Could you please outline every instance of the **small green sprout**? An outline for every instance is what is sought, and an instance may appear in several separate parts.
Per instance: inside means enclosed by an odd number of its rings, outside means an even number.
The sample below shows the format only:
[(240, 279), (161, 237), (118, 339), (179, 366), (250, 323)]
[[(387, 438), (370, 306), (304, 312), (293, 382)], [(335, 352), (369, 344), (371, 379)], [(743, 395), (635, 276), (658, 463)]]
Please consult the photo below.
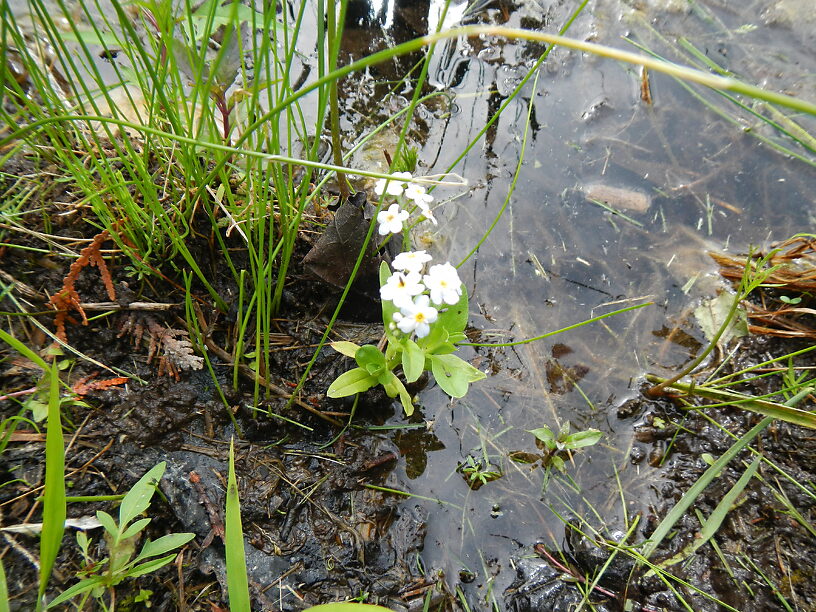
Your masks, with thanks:
[(576, 432), (571, 434), (569, 422), (564, 422), (557, 435), (547, 426), (528, 431), (536, 437), (538, 447), (545, 451), (543, 455), (536, 455), (531, 453), (521, 452), (511, 453), (510, 458), (516, 462), (534, 464), (541, 460), (542, 467), (546, 470), (543, 485), (545, 488), (549, 480), (550, 471), (554, 466), (559, 472), (566, 473), (565, 459), (560, 455), (565, 454), (571, 457), (573, 451), (597, 444), (603, 435), (599, 430), (591, 429)]
[(470, 488), (477, 491), (482, 486), (501, 477), (501, 472), (488, 469), (490, 466), (480, 461), (475, 460), (472, 456), (468, 456), (465, 462), (459, 466), (459, 468)]
[[(163, 461), (147, 472), (121, 500), (118, 522), (107, 512), (97, 510), (96, 517), (105, 530), (104, 536), (108, 551), (108, 557), (96, 562), (90, 558), (88, 537), (84, 534), (76, 536), (85, 565), (79, 574), (84, 578), (48, 603), (49, 610), (78, 596), (83, 596), (77, 609), (83, 609), (89, 596), (96, 598), (102, 609), (108, 609), (103, 599), (106, 592), (110, 594), (111, 608), (115, 607), (114, 587), (125, 579), (138, 577), (157, 570), (172, 561), (176, 555), (173, 551), (193, 539), (194, 533), (176, 533), (163, 536), (153, 541), (147, 539), (136, 555), (136, 547), (140, 534), (150, 522), (150, 518), (138, 518), (148, 509), (157, 484), (164, 472), (166, 465)], [(150, 591), (140, 591), (137, 601), (148, 607)]]

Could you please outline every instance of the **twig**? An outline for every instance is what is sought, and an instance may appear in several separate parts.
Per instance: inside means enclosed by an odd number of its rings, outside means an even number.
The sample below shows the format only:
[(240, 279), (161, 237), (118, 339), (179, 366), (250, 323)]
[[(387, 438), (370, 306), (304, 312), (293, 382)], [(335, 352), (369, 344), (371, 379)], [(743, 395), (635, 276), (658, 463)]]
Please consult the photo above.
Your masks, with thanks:
[(181, 304), (169, 303), (137, 302), (132, 302), (124, 305), (116, 302), (93, 302), (91, 303), (83, 302), (78, 304), (83, 310), (96, 311), (105, 311), (109, 310), (114, 311), (124, 310), (145, 311), (151, 312), (168, 310)]

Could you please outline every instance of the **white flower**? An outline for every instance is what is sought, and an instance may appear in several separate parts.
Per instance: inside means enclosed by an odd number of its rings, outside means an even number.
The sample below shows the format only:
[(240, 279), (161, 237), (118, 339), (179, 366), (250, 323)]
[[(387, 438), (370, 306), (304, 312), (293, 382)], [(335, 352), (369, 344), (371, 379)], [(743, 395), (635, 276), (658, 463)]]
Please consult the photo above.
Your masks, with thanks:
[(415, 298), (413, 302), (402, 307), (399, 313), (395, 313), (393, 317), (401, 331), (407, 334), (415, 331), (418, 338), (422, 338), (428, 335), (430, 331), (430, 324), (436, 321), (438, 314), (437, 309), (429, 306), (429, 297), (426, 295), (420, 295)]
[(406, 274), (399, 272), (392, 274), (380, 289), (381, 299), (391, 301), (399, 308), (412, 304), (413, 297), (422, 293), (426, 289), (421, 282), (421, 277), (418, 271), (416, 272), (410, 272)]
[(392, 269), (419, 273), (426, 262), (431, 261), (432, 257), (423, 250), (418, 251), (409, 251), (399, 253), (394, 259), (392, 263)]
[(417, 184), (412, 183), (407, 186), (404, 196), (414, 201), (414, 202), (420, 209), (424, 217), (436, 225), (437, 221), (431, 212), (430, 205), (434, 199), (430, 194), (427, 194), (424, 187)]
[(405, 190), (404, 195), (419, 205), (421, 205), (421, 203), (430, 204), (434, 199), (432, 195), (428, 194), (423, 186), (415, 183), (410, 183)]
[(408, 219), (410, 213), (401, 210), (398, 204), (392, 204), (387, 210), (379, 212), (377, 218), (379, 225), (378, 231), (380, 235), (385, 235), (391, 233), (398, 233), (402, 230), (403, 222)]
[(462, 293), (462, 284), (455, 267), (448, 262), (444, 264), (438, 264), (430, 267), (429, 274), (424, 275), (423, 279), (426, 286), (430, 292), (430, 298), (433, 303), (441, 305), (446, 303), (452, 305), (457, 303)]
[(409, 172), (397, 172), (392, 175), (393, 179), (379, 179), (375, 185), (374, 190), (377, 195), (381, 195), (385, 192), (390, 195), (399, 196), (403, 194), (405, 184), (410, 181), (412, 177)]

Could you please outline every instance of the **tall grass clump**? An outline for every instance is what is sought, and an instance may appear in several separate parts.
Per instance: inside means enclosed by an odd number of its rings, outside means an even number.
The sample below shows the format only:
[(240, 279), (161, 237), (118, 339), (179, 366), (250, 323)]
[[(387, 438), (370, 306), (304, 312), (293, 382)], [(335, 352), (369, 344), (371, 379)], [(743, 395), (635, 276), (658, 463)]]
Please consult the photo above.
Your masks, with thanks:
[[(0, 34), (5, 51), (17, 57), (25, 73), (15, 75), (4, 62), (0, 76), (4, 104), (0, 112), (9, 132), (22, 125), (8, 140), (50, 158), (74, 181), (89, 223), (107, 231), (130, 260), (130, 275), (140, 280), (153, 278), (178, 279), (180, 269), (188, 269), (220, 310), (225, 311), (230, 297), (214, 287), (224, 274), (247, 292), (241, 332), (253, 336), (240, 339), (259, 348), (259, 371), (264, 373), (271, 315), (279, 310), (285, 282), (305, 208), (314, 196), (314, 172), (336, 80), (325, 79), (304, 106), (293, 98), (304, 68), (303, 57), (317, 55), (317, 79), (323, 79), (336, 66), (346, 2), (342, 2), (327, 35), (325, 2), (317, 2), (317, 33), (303, 33), (308, 2), (300, 2), (296, 13), (268, 11), (260, 13), (234, 1), (225, 5), (211, 0), (195, 7), (190, 3), (80, 3), (75, 10), (58, 0), (56, 13), (40, 0), (34, 0), (24, 15), (3, 4)], [(247, 253), (235, 262), (231, 247), (238, 245)], [(314, 49), (303, 48), (305, 39), (313, 38)], [(281, 112), (268, 114), (276, 106)]]

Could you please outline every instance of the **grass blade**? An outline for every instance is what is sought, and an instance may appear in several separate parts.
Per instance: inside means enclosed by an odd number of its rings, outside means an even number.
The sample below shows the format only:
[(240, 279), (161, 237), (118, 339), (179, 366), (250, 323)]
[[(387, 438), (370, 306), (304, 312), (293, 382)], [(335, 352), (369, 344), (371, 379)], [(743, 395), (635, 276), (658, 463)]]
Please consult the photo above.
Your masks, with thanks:
[(250, 604), (243, 534), (240, 512), (240, 505), (234, 463), (234, 445), (231, 439), (229, 455), (229, 464), (228, 485), (226, 495), (225, 522), (225, 539), (228, 594), (231, 612), (250, 612)]
[(674, 556), (659, 565), (664, 568), (677, 563), (692, 555), (715, 535), (729, 511), (757, 471), (761, 462), (761, 458), (757, 457), (728, 492), (725, 494), (707, 520), (697, 511), (702, 527), (699, 536), (687, 547)]
[[(642, 551), (644, 559), (651, 556), (666, 536), (670, 533), (674, 526), (685, 514), (705, 488), (716, 478), (724, 467), (758, 435), (772, 423), (774, 419), (770, 417), (766, 417), (746, 433), (709, 467), (689, 489), (667, 515), (663, 519), (645, 544)], [(801, 401), (811, 393), (812, 388), (806, 388), (786, 402), (787, 407), (793, 407)]]
[(2, 562), (0, 559), (0, 612), (9, 612), (8, 590), (6, 577)]
[[(816, 414), (808, 411), (796, 408), (787, 404), (782, 404), (738, 393), (708, 388), (704, 386), (697, 386), (679, 382), (674, 382), (670, 387), (684, 392), (688, 394), (712, 399), (723, 404), (731, 405), (753, 411), (768, 417), (781, 420), (812, 429), (816, 429)], [(663, 383), (664, 379), (650, 375), (646, 378), (651, 382)]]
[(49, 578), (61, 545), (66, 515), (64, 460), (64, 442), (60, 411), (59, 374), (56, 358), (52, 363), (49, 376), (50, 379), (46, 441), (46, 463), (43, 511), (43, 525), (40, 546), (40, 571), (37, 610), (42, 610), (44, 596)]

